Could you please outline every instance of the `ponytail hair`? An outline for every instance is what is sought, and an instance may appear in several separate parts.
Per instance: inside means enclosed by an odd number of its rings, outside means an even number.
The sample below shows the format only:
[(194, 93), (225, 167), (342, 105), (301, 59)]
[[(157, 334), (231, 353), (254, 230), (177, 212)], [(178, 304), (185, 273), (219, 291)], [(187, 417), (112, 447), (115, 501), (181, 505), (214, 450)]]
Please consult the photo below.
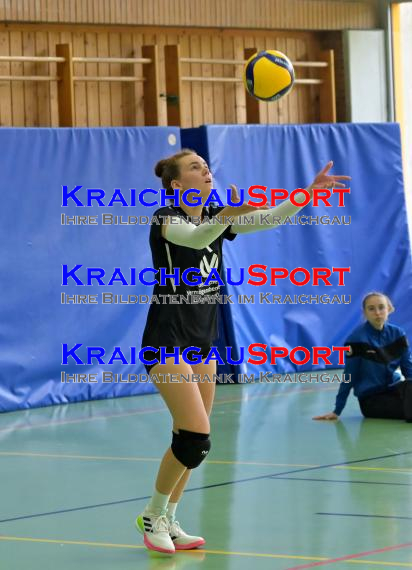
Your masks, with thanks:
[(181, 158), (191, 154), (198, 154), (193, 150), (185, 148), (177, 153), (169, 157), (160, 160), (156, 165), (154, 170), (156, 175), (161, 178), (163, 187), (166, 191), (166, 196), (173, 196), (173, 189), (171, 185), (172, 180), (180, 178), (180, 166), (179, 162)]

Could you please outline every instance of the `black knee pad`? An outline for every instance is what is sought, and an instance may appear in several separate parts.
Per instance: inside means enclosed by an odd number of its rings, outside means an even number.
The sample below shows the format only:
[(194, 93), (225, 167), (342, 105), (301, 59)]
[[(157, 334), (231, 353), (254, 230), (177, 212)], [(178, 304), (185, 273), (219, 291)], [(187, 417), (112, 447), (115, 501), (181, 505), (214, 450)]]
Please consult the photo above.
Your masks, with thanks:
[(173, 453), (178, 460), (190, 470), (199, 466), (201, 462), (205, 459), (211, 447), (211, 442), (209, 438), (209, 434), (205, 434), (188, 431), (180, 429), (178, 434), (173, 432), (173, 438), (171, 448)]

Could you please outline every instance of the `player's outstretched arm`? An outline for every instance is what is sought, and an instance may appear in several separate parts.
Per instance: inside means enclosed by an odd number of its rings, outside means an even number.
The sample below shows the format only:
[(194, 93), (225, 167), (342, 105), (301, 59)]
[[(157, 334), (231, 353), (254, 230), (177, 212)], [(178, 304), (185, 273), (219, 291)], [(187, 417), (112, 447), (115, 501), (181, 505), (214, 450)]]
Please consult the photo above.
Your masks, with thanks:
[(215, 240), (239, 217), (249, 214), (257, 208), (247, 204), (243, 204), (238, 207), (228, 206), (224, 207), (217, 215), (210, 218), (216, 223), (204, 223), (197, 225), (178, 216), (169, 216), (162, 226), (162, 237), (174, 244), (200, 250), (208, 246)]
[[(263, 208), (255, 209), (247, 216), (249, 223), (242, 222), (241, 216), (233, 222), (230, 232), (234, 233), (250, 233), (275, 228), (282, 224), (288, 218), (297, 214), (305, 206), (295, 205), (290, 200), (286, 200), (274, 209)], [(345, 186), (342, 180), (350, 180), (350, 177), (345, 175), (330, 175), (329, 172), (333, 165), (331, 160), (315, 177), (312, 183), (305, 189), (312, 200), (314, 188), (328, 188), (332, 187), (336, 188)], [(295, 202), (303, 204), (306, 200), (307, 196), (303, 192), (296, 195)], [(232, 202), (236, 202), (240, 201), (236, 186), (232, 185)]]

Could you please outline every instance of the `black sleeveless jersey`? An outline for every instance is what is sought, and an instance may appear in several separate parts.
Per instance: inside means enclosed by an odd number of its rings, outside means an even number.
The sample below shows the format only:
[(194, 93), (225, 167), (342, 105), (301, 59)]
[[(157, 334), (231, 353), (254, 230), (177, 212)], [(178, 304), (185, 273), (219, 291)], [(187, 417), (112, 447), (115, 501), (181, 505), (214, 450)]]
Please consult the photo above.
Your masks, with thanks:
[[(159, 224), (151, 224), (150, 243), (154, 267), (157, 271), (155, 277), (159, 282), (154, 286), (153, 295), (142, 340), (142, 346), (174, 346), (181, 347), (210, 345), (217, 336), (218, 303), (216, 299), (220, 293), (220, 284), (216, 281), (204, 284), (210, 272), (214, 267), (220, 273), (222, 262), (222, 247), (224, 238), (232, 240), (237, 236), (230, 232), (230, 226), (206, 248), (199, 250), (173, 244), (162, 237), (161, 231), (162, 223), (167, 216), (179, 217), (188, 220), (189, 216), (179, 207), (167, 206), (157, 210), (153, 215), (159, 220)], [(202, 282), (198, 285), (190, 285), (183, 282), (182, 275), (187, 268), (194, 268), (201, 272)], [(180, 281), (167, 278), (164, 285), (160, 285), (160, 269), (164, 267), (169, 275), (178, 267), (180, 271)], [(215, 216), (224, 208), (211, 205), (207, 208), (203, 207), (202, 218)], [(190, 302), (192, 295), (202, 302)], [(192, 275), (187, 277), (193, 279)]]

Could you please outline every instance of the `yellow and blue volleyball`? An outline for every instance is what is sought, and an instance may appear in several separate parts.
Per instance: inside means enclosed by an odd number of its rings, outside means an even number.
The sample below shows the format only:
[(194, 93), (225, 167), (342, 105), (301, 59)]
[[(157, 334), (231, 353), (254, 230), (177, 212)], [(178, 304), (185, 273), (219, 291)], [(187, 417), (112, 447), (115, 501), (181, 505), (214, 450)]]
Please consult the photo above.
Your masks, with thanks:
[(274, 101), (285, 95), (291, 90), (295, 79), (293, 65), (287, 56), (281, 52), (276, 50), (266, 50), (255, 54), (246, 62), (243, 76), (246, 89), (249, 94), (256, 98), (267, 102)]

